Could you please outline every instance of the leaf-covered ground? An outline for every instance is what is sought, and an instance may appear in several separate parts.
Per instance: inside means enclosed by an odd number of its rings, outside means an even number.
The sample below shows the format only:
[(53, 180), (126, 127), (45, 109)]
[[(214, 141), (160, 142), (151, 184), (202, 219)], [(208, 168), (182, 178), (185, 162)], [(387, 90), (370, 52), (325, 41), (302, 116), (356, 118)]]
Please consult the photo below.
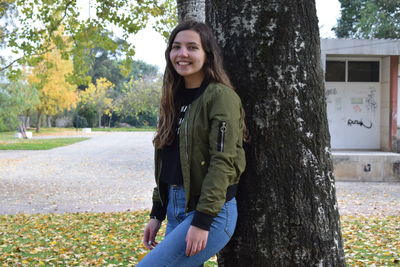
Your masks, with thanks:
[[(141, 243), (142, 231), (147, 221), (148, 211), (140, 212), (102, 213), (82, 213), (19, 215), (0, 215), (0, 262), (4, 266), (14, 266), (18, 265), (27, 266), (135, 266), (139, 258), (147, 252)], [(345, 243), (346, 261), (349, 266), (400, 266), (400, 216), (382, 217), (364, 217), (342, 216), (342, 231)], [(214, 258), (205, 265), (209, 266), (217, 266)], [(160, 234), (164, 234), (164, 228), (162, 228)]]
[(346, 261), (349, 266), (400, 266), (400, 216), (375, 217), (343, 216), (342, 219), (342, 233), (344, 240), (344, 244), (346, 257)]

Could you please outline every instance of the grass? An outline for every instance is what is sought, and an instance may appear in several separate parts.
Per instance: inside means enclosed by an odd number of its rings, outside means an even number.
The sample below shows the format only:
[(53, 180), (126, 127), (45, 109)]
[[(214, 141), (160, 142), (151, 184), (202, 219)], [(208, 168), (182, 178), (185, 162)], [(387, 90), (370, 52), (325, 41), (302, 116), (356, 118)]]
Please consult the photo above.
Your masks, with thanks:
[(0, 132), (0, 141), (9, 140), (15, 139), (14, 137), (15, 133), (16, 132)]
[[(140, 212), (103, 213), (38, 214), (34, 215), (0, 215), (0, 262), (7, 266), (96, 266), (135, 266), (140, 258), (148, 252), (141, 243), (143, 229), (148, 219), (148, 212), (142, 211)], [(363, 217), (342, 216), (342, 230), (344, 239), (347, 265), (352, 266), (398, 266), (400, 258), (400, 238), (399, 233), (400, 217), (367, 218)], [(206, 267), (217, 266), (215, 258), (206, 263)], [(164, 235), (165, 227), (160, 229), (160, 235)]]
[(0, 150), (46, 150), (58, 147), (72, 144), (89, 139), (90, 138), (79, 137), (77, 138), (63, 138), (41, 139), (13, 139), (15, 140), (5, 138), (0, 140)]
[[(56, 147), (69, 145), (78, 142), (83, 141), (89, 138), (71, 138), (73, 137), (65, 138), (56, 138), (57, 134), (58, 135), (76, 135), (77, 130), (79, 133), (81, 129), (69, 128), (41, 128), (40, 132), (36, 134), (35, 129), (29, 129), (29, 131), (32, 131), (34, 137), (49, 136), (54, 136), (55, 138), (47, 139), (18, 139), (14, 137), (16, 132), (0, 132), (0, 150), (46, 150), (51, 149)], [(119, 132), (152, 131), (156, 130), (153, 128), (92, 128), (92, 131)]]

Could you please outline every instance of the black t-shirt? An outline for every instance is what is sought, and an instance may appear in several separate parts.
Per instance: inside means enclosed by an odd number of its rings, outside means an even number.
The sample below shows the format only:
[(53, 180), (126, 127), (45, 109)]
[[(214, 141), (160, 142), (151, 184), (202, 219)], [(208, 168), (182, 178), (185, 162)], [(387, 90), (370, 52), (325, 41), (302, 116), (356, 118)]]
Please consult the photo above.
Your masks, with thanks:
[(160, 177), (160, 181), (163, 183), (177, 185), (183, 185), (183, 178), (181, 169), (181, 165), (179, 153), (179, 132), (183, 122), (185, 114), (190, 105), (195, 99), (196, 95), (200, 88), (194, 88), (192, 89), (180, 88), (177, 95), (179, 97), (180, 107), (180, 111), (177, 119), (176, 126), (176, 134), (174, 140), (171, 144), (164, 147), (161, 151), (161, 158), (162, 164)]

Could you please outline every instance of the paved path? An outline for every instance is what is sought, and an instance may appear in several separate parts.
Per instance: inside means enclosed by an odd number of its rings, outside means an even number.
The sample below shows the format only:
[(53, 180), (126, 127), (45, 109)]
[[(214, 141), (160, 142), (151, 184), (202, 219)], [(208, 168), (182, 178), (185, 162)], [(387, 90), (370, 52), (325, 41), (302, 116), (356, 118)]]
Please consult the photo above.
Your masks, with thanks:
[[(153, 136), (153, 132), (125, 132), (123, 133), (97, 133), (89, 140), (68, 146), (45, 151), (0, 151), (0, 214), (64, 212), (81, 212), (85, 211), (100, 212), (121, 211), (147, 209), (151, 208), (151, 196), (154, 185), (153, 176), (153, 150), (151, 142)], [(400, 215), (400, 183), (370, 183), (336, 182), (340, 214), (389, 215)]]
[(338, 204), (341, 215), (364, 215), (385, 216), (389, 215), (396, 216), (400, 216), (400, 182), (336, 182)]
[(122, 133), (114, 133), (94, 134), (92, 139), (67, 146), (45, 151), (0, 151), (0, 214), (56, 212), (69, 212), (92, 211), (96, 212), (109, 211), (121, 211), (151, 208), (151, 193), (154, 186), (153, 177), (153, 150), (151, 142), (153, 136), (153, 132), (124, 132)]

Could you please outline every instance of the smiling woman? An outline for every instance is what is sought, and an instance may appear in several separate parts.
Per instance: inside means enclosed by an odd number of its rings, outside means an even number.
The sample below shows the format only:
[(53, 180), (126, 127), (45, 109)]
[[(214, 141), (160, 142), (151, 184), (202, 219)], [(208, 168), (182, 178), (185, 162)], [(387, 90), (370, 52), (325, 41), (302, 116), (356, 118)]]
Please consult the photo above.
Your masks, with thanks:
[[(240, 176), (245, 166), (245, 159), (243, 147), (244, 116), (240, 99), (233, 89), (229, 79), (223, 68), (219, 48), (211, 29), (203, 23), (187, 21), (180, 24), (172, 31), (165, 54), (167, 65), (164, 76), (160, 109), (160, 117), (154, 142), (155, 148), (155, 178), (157, 186), (153, 193), (153, 205), (149, 222), (144, 231), (143, 245), (152, 250), (137, 266), (199, 266), (223, 248), (230, 239), (235, 229), (237, 217), (237, 209), (235, 196)], [(159, 244), (154, 240), (164, 218), (168, 218), (165, 239)]]

